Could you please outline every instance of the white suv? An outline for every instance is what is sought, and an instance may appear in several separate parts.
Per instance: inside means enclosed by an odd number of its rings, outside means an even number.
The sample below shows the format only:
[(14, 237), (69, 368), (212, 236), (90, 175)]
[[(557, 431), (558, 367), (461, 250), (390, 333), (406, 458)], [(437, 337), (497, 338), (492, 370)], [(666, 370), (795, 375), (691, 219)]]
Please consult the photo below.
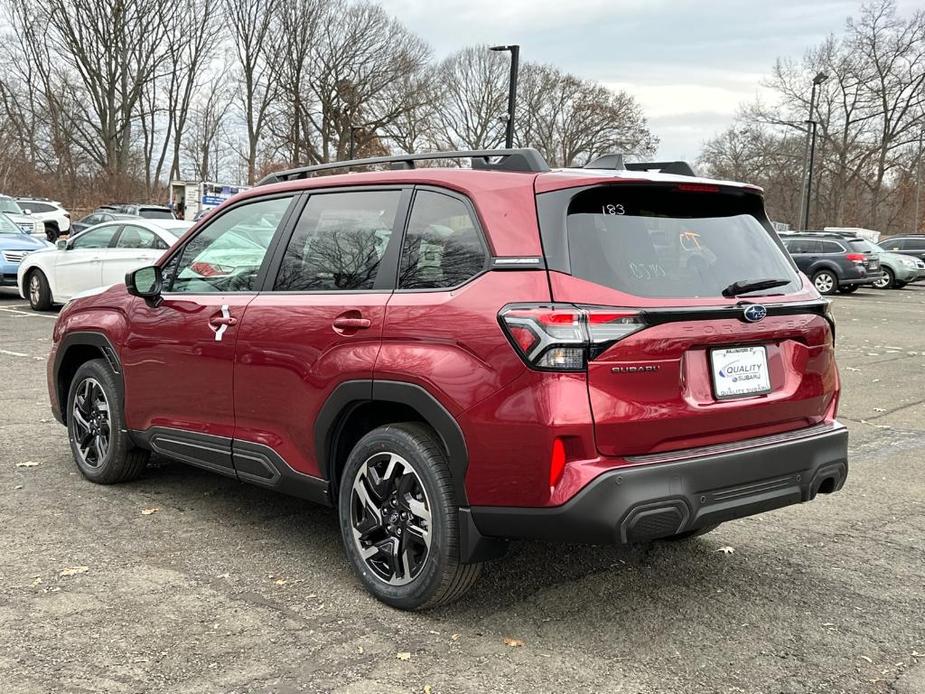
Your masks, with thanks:
[(35, 237), (42, 239), (46, 239), (45, 226), (43, 222), (37, 219), (33, 219), (31, 215), (27, 215), (19, 205), (11, 196), (0, 195), (0, 213), (5, 214), (21, 231)]
[(43, 222), (48, 240), (55, 241), (59, 235), (69, 233), (71, 222), (71, 214), (58, 202), (46, 199), (30, 198), (17, 198), (18, 204), (28, 216), (30, 213), (33, 218)]

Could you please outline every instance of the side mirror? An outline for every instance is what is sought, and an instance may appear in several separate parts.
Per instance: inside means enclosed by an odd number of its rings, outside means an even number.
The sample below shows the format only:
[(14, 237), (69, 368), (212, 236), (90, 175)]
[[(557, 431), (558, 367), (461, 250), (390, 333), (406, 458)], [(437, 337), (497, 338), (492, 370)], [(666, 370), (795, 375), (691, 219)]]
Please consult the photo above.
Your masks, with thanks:
[(162, 273), (160, 267), (156, 266), (146, 266), (126, 274), (125, 281), (128, 292), (132, 295), (150, 300), (157, 299), (160, 295), (162, 287)]
[(55, 244), (56, 248), (63, 251), (68, 249), (68, 239), (58, 239)]

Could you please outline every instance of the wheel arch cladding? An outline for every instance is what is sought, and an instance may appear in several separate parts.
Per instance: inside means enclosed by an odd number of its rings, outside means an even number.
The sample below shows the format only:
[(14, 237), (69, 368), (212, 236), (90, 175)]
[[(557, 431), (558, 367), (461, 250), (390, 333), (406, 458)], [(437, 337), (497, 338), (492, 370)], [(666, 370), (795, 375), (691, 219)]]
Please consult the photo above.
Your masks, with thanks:
[(445, 452), (453, 479), (454, 494), (459, 505), (466, 506), (465, 476), (468, 465), (468, 453), (462, 432), (457, 422), (441, 403), (422, 387), (414, 384), (392, 381), (355, 380), (342, 383), (329, 395), (316, 419), (314, 429), (317, 460), (322, 478), (329, 480), (333, 487), (337, 486), (340, 472), (353, 444), (363, 435), (377, 426), (405, 421), (421, 421), (432, 429)]
[(72, 380), (81, 365), (93, 359), (105, 359), (115, 374), (121, 401), (124, 393), (121, 364), (116, 351), (109, 339), (101, 333), (89, 332), (75, 332), (67, 335), (63, 338), (56, 354), (54, 373), (54, 379), (58, 400), (61, 406), (62, 423), (67, 424), (67, 409), (65, 405)]

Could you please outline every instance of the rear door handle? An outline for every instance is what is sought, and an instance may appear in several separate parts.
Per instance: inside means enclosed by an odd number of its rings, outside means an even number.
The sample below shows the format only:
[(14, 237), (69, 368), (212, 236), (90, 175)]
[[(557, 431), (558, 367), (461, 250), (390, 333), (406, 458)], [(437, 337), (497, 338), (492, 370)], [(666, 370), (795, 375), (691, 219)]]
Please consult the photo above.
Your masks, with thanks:
[(333, 324), (333, 328), (341, 330), (349, 330), (368, 329), (371, 325), (371, 321), (365, 318), (349, 317), (339, 317), (334, 319)]

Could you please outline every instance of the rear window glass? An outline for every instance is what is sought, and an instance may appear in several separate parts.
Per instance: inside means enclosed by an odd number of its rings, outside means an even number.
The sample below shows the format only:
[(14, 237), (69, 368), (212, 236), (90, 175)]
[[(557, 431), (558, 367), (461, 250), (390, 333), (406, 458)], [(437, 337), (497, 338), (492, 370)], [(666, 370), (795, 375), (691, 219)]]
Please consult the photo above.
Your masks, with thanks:
[(140, 208), (139, 214), (142, 218), (153, 219), (175, 219), (174, 215), (169, 210), (154, 208)]
[(858, 239), (854, 240), (849, 240), (848, 242), (852, 250), (854, 251), (866, 253), (878, 253), (881, 249), (872, 243), (864, 239)]
[(763, 294), (778, 294), (794, 291), (799, 287), (798, 277), (785, 253), (775, 242), (770, 231), (755, 216), (761, 213), (761, 201), (756, 195), (741, 193), (705, 192), (697, 189), (686, 191), (677, 185), (663, 186), (622, 184), (592, 188), (577, 194), (569, 205), (566, 219), (570, 268), (574, 276), (637, 296), (654, 297), (720, 297), (724, 288), (736, 282), (771, 279), (787, 279), (791, 284), (768, 290)]

